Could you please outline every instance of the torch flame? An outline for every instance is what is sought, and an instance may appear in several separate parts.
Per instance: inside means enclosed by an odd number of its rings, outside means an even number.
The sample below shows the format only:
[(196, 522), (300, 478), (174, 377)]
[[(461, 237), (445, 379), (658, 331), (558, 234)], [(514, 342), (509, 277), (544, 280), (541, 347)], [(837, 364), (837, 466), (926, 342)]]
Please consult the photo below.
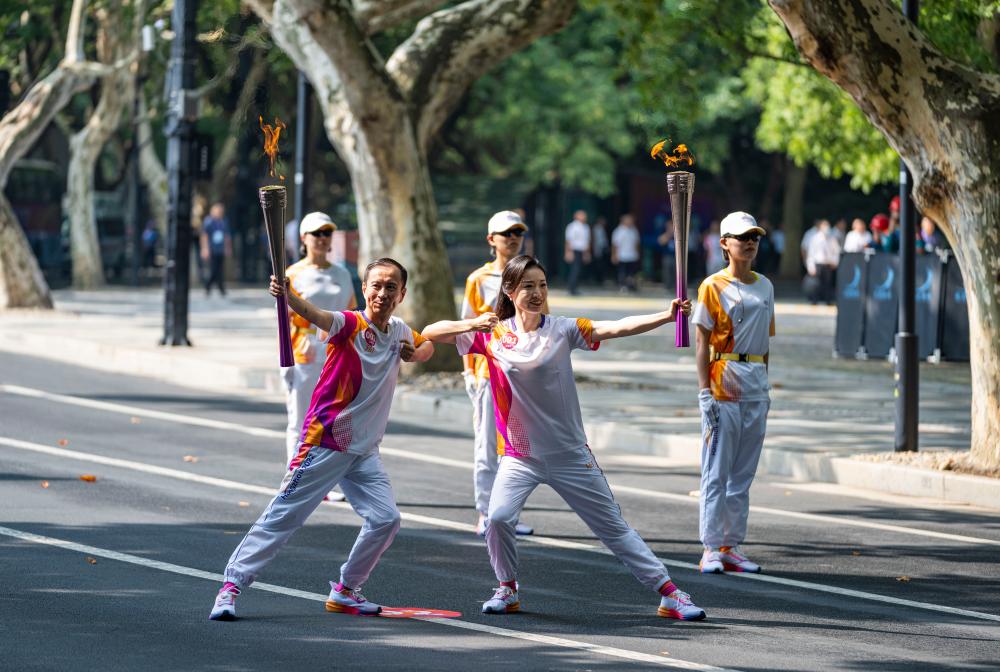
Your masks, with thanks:
[[(277, 157), (280, 132), (288, 127), (276, 116), (274, 126), (263, 122), (262, 116), (259, 116), (259, 121), (260, 127), (264, 134), (264, 152), (267, 156), (269, 160), (269, 175), (275, 178), (275, 162)], [(278, 176), (282, 181), (285, 176)]]
[(669, 168), (674, 168), (684, 166), (692, 166), (695, 162), (695, 158), (685, 144), (678, 144), (671, 153), (666, 150), (671, 140), (667, 139), (657, 143), (651, 148), (650, 153), (652, 158), (661, 160)]

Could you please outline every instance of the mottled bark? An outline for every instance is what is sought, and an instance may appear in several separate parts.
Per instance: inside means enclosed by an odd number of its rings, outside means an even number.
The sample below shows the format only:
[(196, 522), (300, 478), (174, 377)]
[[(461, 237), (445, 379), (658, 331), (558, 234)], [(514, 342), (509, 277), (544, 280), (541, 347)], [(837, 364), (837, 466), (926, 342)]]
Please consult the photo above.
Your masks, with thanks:
[(392, 22), (411, 18), (444, 2), (397, 1), (352, 3), (347, 0), (248, 0), (269, 27), (276, 42), (308, 76), (324, 114), (324, 129), (349, 170), (357, 203), (361, 264), (380, 256), (396, 257), (410, 272), (408, 295), (399, 313), (418, 329), (430, 322), (455, 316), (451, 274), (437, 223), (437, 215), (427, 164), (427, 147), (473, 81), (509, 55), (565, 24), (576, 7), (576, 0), (468, 0), (421, 18), (413, 34), (386, 61), (367, 37)]
[[(134, 99), (134, 75), (129, 68), (122, 67), (101, 78), (99, 100), (83, 128), (70, 138), (70, 159), (67, 174), (67, 213), (70, 224), (70, 245), (73, 287), (82, 289), (99, 287), (105, 284), (104, 272), (94, 205), (95, 182), (94, 175), (96, 165), (105, 145), (119, 126), (126, 104)], [(132, 31), (122, 30), (123, 14), (121, 4), (112, 3), (98, 11), (97, 53), (100, 60), (109, 65), (120, 59), (138, 43), (141, 24), (137, 21)]]
[(972, 368), (972, 454), (981, 464), (1000, 467), (1000, 322), (1000, 76), (978, 72), (943, 56), (918, 29), (909, 23), (892, 0), (768, 0), (786, 25), (800, 53), (819, 71), (847, 92), (905, 161), (914, 178), (914, 199), (919, 209), (938, 223), (956, 252), (968, 296)]
[(166, 224), (168, 201), (167, 173), (164, 166), (156, 152), (148, 109), (144, 93), (140, 91), (139, 112), (139, 120), (137, 126), (137, 140), (139, 144), (139, 159), (140, 177), (147, 189), (148, 203), (152, 217), (161, 233), (165, 235), (167, 230)]

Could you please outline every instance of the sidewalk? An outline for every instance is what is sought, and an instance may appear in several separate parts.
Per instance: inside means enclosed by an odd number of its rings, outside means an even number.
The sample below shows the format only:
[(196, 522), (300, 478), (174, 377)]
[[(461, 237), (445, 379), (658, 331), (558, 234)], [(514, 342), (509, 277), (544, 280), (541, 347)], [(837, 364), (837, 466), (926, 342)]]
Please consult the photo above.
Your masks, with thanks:
[[(761, 471), (801, 480), (832, 482), (859, 488), (1000, 508), (1000, 480), (851, 459), (853, 455), (893, 450), (894, 389), (892, 367), (886, 362), (833, 359), (834, 309), (779, 298), (771, 358), (772, 405)], [(184, 385), (246, 395), (248, 391), (277, 398), (283, 397), (277, 366), (275, 305), (262, 289), (234, 289), (225, 300), (192, 292), (188, 334), (195, 347), (164, 348), (157, 345), (162, 333), (163, 310), (161, 290), (110, 289), (91, 292), (55, 291), (56, 312), (8, 311), (0, 314), (0, 349), (99, 369), (149, 376)], [(604, 344), (596, 353), (574, 353), (574, 364), (587, 431), (593, 449), (669, 457), (698, 464), (700, 454), (700, 421), (696, 404), (697, 384), (692, 349), (674, 348), (672, 325), (650, 333)], [(921, 365), (920, 449), (967, 450), (970, 436), (970, 389), (968, 364)], [(400, 380), (394, 408), (471, 427), (471, 407), (462, 388), (434, 376)], [(584, 298), (554, 291), (549, 300), (553, 313), (607, 319), (661, 309), (664, 302), (659, 295), (624, 297), (606, 292)]]

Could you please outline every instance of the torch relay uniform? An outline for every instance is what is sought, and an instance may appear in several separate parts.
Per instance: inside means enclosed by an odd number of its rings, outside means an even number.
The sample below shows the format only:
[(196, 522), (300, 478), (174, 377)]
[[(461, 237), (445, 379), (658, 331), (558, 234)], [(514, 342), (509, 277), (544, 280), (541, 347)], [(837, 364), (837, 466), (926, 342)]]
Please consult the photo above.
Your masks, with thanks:
[(328, 611), (350, 611), (354, 613), (377, 613), (381, 608), (366, 601), (358, 591), (398, 532), (400, 517), (390, 482), (377, 449), (385, 431), (400, 364), (400, 340), (408, 340), (418, 347), (425, 339), (396, 317), (391, 318), (385, 333), (369, 322), (361, 311), (333, 313), (333, 325), (327, 340), (327, 356), (303, 424), (298, 450), (275, 498), (271, 501), (233, 553), (225, 569), (226, 584), (218, 599), (211, 618), (228, 620), (224, 610), (220, 612), (219, 600), (225, 600), (226, 588), (232, 586), (236, 592), (251, 585), (263, 569), (315, 509), (332, 487), (339, 484), (354, 510), (365, 520), (348, 558), (340, 568), (340, 584), (335, 586), (327, 605)]
[[(287, 395), (286, 401), (288, 420), (286, 439), (287, 465), (296, 455), (304, 419), (325, 361), (320, 354), (324, 345), (325, 335), (314, 325), (292, 311), (290, 321), (291, 342), (295, 361), (294, 366), (282, 369), (282, 378), (286, 385)], [(290, 291), (322, 310), (333, 312), (350, 309), (353, 296), (353, 285), (350, 273), (342, 266), (333, 263), (324, 269), (303, 258), (286, 270)]]
[(754, 272), (752, 282), (742, 282), (725, 269), (706, 278), (700, 287), (692, 322), (710, 332), (710, 398), (701, 399), (703, 444), (701, 460), (700, 537), (707, 554), (722, 550), (721, 560), (713, 557), (710, 568), (703, 560), (702, 571), (760, 571), (756, 565), (727, 557), (728, 551), (742, 543), (746, 535), (749, 506), (749, 492), (757, 467), (764, 439), (770, 402), (768, 376), (764, 357), (769, 351), (769, 337), (774, 335), (774, 288), (767, 278)]
[[(459, 353), (479, 355), (486, 359), (494, 405), (499, 465), (490, 500), (486, 540), (492, 566), (501, 585), (493, 599), (484, 604), (485, 613), (503, 613), (518, 610), (516, 587), (511, 588), (519, 570), (515, 526), (528, 495), (540, 484), (547, 484), (558, 493), (643, 585), (659, 592), (676, 590), (663, 563), (659, 561), (636, 531), (625, 522), (604, 475), (587, 444), (570, 358), (572, 349), (596, 350), (600, 343), (592, 341), (592, 321), (584, 318), (576, 319), (542, 315), (537, 331), (519, 332), (514, 318), (499, 322), (490, 333), (468, 332), (455, 336)], [(694, 607), (686, 615), (673, 617), (704, 618), (704, 612)]]

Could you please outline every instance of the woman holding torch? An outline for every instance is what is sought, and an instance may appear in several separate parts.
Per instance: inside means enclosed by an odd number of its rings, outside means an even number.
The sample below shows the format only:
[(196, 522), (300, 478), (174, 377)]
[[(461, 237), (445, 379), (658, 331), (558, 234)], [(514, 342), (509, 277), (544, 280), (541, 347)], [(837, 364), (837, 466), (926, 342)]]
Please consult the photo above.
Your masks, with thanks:
[(425, 328), (422, 335), (432, 341), (455, 343), (461, 355), (476, 354), (485, 358), (490, 371), (490, 385), (494, 403), (500, 461), (490, 500), (486, 533), (487, 546), (499, 586), (481, 610), (485, 613), (509, 613), (519, 610), (517, 578), (518, 562), (515, 526), (528, 495), (543, 482), (554, 489), (643, 584), (661, 594), (659, 616), (699, 621), (706, 615), (671, 580), (667, 571), (635, 530), (626, 523), (603, 474), (587, 444), (570, 357), (572, 349), (597, 350), (601, 341), (643, 333), (675, 320), (679, 311), (690, 312), (690, 302), (675, 299), (667, 311), (596, 323), (588, 319), (546, 316), (547, 285), (545, 271), (535, 258), (521, 255), (504, 266), (496, 314), (487, 313), (469, 320), (437, 322)]
[[(320, 212), (313, 212), (304, 216), (298, 226), (303, 258), (285, 270), (290, 292), (324, 311), (350, 311), (357, 307), (350, 273), (342, 266), (330, 263), (327, 258), (336, 226), (329, 216)], [(325, 360), (324, 353), (325, 333), (289, 308), (291, 341), (295, 364), (282, 370), (282, 377), (286, 385), (287, 395), (286, 465), (290, 464), (297, 451), (304, 418)], [(343, 500), (341, 493), (331, 492), (330, 499)]]
[(774, 335), (774, 291), (769, 279), (750, 270), (758, 249), (758, 241), (765, 233), (752, 216), (744, 212), (734, 212), (723, 218), (720, 227), (720, 247), (729, 266), (703, 280), (698, 293), (698, 306), (691, 321), (696, 325), (696, 361), (700, 388), (699, 405), (702, 415), (703, 442), (701, 464), (700, 515), (700, 537), (704, 548), (700, 566), (702, 573), (741, 572), (760, 572), (760, 566), (747, 558), (738, 548), (746, 536), (749, 507), (749, 493), (762, 448), (770, 403), (768, 377), (769, 338)]

